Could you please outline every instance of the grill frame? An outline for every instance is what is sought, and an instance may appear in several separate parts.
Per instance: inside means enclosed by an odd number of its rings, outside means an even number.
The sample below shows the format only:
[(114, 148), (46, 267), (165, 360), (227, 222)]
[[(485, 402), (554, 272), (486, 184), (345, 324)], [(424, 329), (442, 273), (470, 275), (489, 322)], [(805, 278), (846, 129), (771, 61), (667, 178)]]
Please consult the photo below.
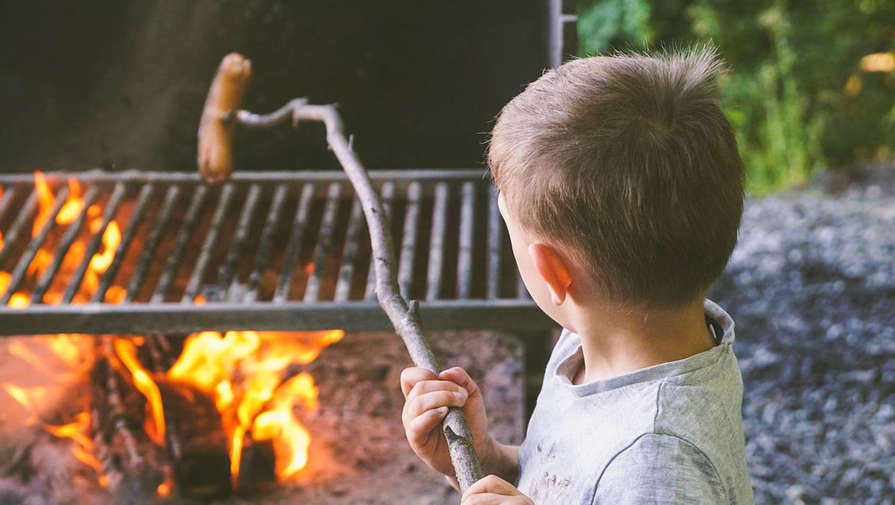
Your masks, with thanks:
[[(240, 201), (240, 218), (220, 276), (231, 281), (241, 248), (251, 235), (249, 227), (261, 184), (302, 184), (302, 201), (307, 187), (328, 185), (329, 198), (324, 210), (320, 232), (314, 243), (314, 271), (308, 279), (303, 301), (287, 300), (280, 285), (271, 301), (257, 301), (257, 285), (265, 259), (273, 246), (269, 225), (260, 233), (258, 251), (242, 260), (253, 263), (244, 302), (210, 301), (201, 306), (192, 302), (217, 239), (215, 226), (209, 228), (181, 302), (164, 302), (157, 292), (146, 302), (134, 302), (159, 241), (168, 226), (165, 218), (155, 223), (127, 290), (127, 302), (116, 304), (94, 301), (84, 304), (33, 304), (25, 308), (0, 307), (0, 335), (59, 333), (177, 334), (206, 330), (307, 330), (337, 328), (348, 330), (390, 330), (392, 326), (371, 291), (369, 271), (363, 300), (345, 300), (347, 288), (338, 282), (332, 301), (316, 301), (316, 275), (325, 265), (327, 247), (317, 247), (328, 240), (327, 214), (334, 215), (333, 193), (351, 194), (353, 201), (337, 276), (351, 278), (360, 255), (356, 240), (367, 228), (355, 210), (357, 202), (346, 174), (340, 171), (304, 171), (300, 172), (240, 172), (224, 185), (211, 220), (220, 221), (232, 195), (232, 186), (247, 186), (247, 197)], [(523, 331), (553, 329), (557, 325), (540, 311), (523, 288), (515, 298), (498, 297), (502, 261), (512, 261), (512, 253), (494, 232), (507, 233), (496, 209), (496, 195), (491, 191), (484, 216), (474, 216), (475, 184), (488, 185), (486, 172), (475, 169), (423, 169), (419, 170), (370, 170), (369, 177), (382, 191), (387, 213), (398, 200), (396, 193), (412, 197), (404, 202), (405, 215), (414, 214), (402, 223), (407, 230), (399, 247), (410, 254), (402, 254), (397, 268), (402, 291), (410, 288), (413, 266), (404, 258), (424, 255), (436, 266), (445, 261), (456, 261), (456, 294), (469, 297), (473, 221), (478, 217), (488, 237), (482, 271), (487, 272), (485, 296), (479, 298), (440, 298), (438, 294), (443, 269), (425, 271), (427, 291), (417, 295), (425, 329), (462, 329), (491, 328)], [(99, 184), (111, 185), (114, 205), (120, 205), (122, 185), (142, 185), (135, 203), (149, 199), (147, 186), (168, 186), (161, 217), (174, 207), (166, 202), (180, 199), (189, 203), (180, 229), (166, 231), (173, 236), (173, 250), (155, 280), (165, 290), (177, 272), (178, 262), (209, 189), (196, 173), (92, 170), (87, 172), (45, 174), (47, 181), (61, 184), (71, 177), (88, 186), (84, 196)], [(458, 202), (459, 243), (453, 258), (447, 259), (443, 241), (447, 183), (460, 187)], [(413, 202), (421, 184), (435, 187), (435, 214), (425, 250), (415, 232), (419, 228), (418, 203)], [(296, 210), (284, 259), (282, 277), (288, 280), (301, 248), (307, 211)], [(110, 269), (118, 269), (134, 238), (130, 222), (121, 223), (124, 237)], [(264, 222), (276, 221), (285, 195), (278, 185)], [(1, 186), (33, 184), (31, 174), (0, 175)], [(101, 230), (89, 239), (85, 258), (89, 258), (98, 246)], [(99, 293), (111, 283), (116, 271), (101, 278)], [(115, 211), (104, 209), (102, 231)], [(68, 190), (64, 185), (56, 194), (57, 201)], [(140, 207), (135, 207), (136, 220), (143, 219)], [(514, 284), (522, 286), (517, 271)], [(0, 249), (0, 258), (9, 254)]]

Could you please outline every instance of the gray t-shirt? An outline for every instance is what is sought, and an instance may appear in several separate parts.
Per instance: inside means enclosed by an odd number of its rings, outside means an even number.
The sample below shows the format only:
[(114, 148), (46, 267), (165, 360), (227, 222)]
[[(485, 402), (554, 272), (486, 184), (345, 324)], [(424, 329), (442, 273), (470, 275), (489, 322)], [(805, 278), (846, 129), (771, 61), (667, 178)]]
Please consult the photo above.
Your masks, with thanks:
[(730, 316), (715, 303), (705, 300), (706, 315), (719, 330), (720, 343), (709, 350), (678, 361), (664, 363), (612, 378), (578, 385), (571, 382), (582, 362), (580, 336), (564, 329), (549, 360), (541, 392), (520, 451), (520, 474), (518, 488), (538, 505), (684, 505), (750, 505), (754, 504), (745, 457), (741, 412), (742, 378), (732, 349), (734, 323)]

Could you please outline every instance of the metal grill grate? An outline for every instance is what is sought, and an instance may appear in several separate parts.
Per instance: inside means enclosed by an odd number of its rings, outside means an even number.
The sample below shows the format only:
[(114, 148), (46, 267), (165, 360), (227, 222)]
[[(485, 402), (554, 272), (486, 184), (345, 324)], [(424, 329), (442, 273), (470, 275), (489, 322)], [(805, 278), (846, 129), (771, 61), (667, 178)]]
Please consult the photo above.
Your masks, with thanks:
[[(0, 267), (6, 274), (0, 309), (0, 334), (74, 333), (184, 333), (202, 330), (257, 329), (391, 329), (375, 298), (369, 239), (360, 205), (343, 172), (244, 173), (223, 184), (208, 186), (193, 174), (132, 172), (84, 172), (72, 174), (46, 174), (52, 194), (38, 194), (32, 175), (0, 175), (0, 228), (3, 232)], [(398, 282), (404, 295), (421, 301), (420, 310), (427, 328), (491, 327), (529, 329), (553, 327), (551, 322), (539, 312), (520, 281), (493, 190), (480, 170), (380, 170), (369, 173), (390, 217), (398, 260)], [(91, 258), (106, 247), (102, 238), (112, 222), (119, 227), (121, 238), (102, 273), (91, 272)], [(83, 204), (67, 224), (57, 224), (56, 218), (72, 195), (67, 179), (78, 180)], [(35, 223), (43, 208), (45, 224)]]

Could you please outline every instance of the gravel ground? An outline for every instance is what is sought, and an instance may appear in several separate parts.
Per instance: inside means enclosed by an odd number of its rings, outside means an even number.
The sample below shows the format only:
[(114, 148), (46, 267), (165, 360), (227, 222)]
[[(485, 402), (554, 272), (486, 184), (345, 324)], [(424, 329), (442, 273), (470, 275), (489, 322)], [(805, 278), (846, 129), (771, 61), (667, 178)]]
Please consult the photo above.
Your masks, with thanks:
[(879, 169), (866, 180), (832, 196), (824, 192), (818, 182), (809, 188), (748, 202), (737, 248), (723, 278), (715, 286), (711, 296), (729, 311), (737, 322), (736, 350), (744, 377), (744, 421), (747, 454), (757, 504), (867, 504), (895, 504), (895, 260), (895, 169)]

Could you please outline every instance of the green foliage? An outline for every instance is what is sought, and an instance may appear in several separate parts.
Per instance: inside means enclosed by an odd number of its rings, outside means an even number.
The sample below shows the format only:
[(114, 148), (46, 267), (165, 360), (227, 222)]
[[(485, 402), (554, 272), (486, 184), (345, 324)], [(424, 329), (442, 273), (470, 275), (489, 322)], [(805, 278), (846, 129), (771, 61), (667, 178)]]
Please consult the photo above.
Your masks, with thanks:
[(579, 44), (582, 51), (587, 54), (603, 52), (614, 43), (621, 42), (631, 43), (634, 47), (642, 48), (652, 41), (652, 32), (649, 25), (650, 11), (650, 5), (648, 0), (604, 0), (591, 2), (579, 2), (583, 8), (579, 7), (580, 14), (578, 20)]
[(869, 53), (892, 52), (895, 35), (895, 0), (664, 0), (593, 0), (579, 3), (579, 42), (581, 55), (610, 52), (617, 49), (648, 49), (654, 47), (680, 47), (707, 41), (716, 45), (731, 69), (721, 80), (723, 106), (737, 133), (741, 153), (749, 171), (748, 188), (754, 194), (762, 194), (803, 182), (813, 171), (823, 167), (836, 168), (869, 161), (891, 161), (895, 144), (895, 72), (867, 72), (860, 67), (861, 58)]

